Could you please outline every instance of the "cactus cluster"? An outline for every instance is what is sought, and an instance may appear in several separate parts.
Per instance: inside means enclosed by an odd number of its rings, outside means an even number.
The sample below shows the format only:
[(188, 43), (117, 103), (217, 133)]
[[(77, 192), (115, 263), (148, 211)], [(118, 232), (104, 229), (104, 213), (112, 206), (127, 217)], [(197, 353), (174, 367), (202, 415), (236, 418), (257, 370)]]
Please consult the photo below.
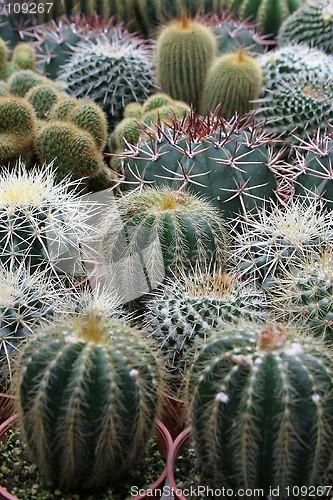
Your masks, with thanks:
[(263, 204), (265, 200), (275, 199), (276, 179), (270, 165), (272, 166), (270, 145), (275, 143), (262, 129), (255, 126), (252, 118), (227, 122), (224, 118), (214, 115), (199, 116), (192, 113), (182, 120), (174, 120), (171, 125), (165, 124), (162, 129), (150, 132), (150, 140), (140, 142), (124, 154), (119, 154), (123, 159), (124, 189), (141, 188), (145, 183), (157, 186), (168, 185), (176, 189), (187, 185), (192, 191), (204, 196), (223, 212), (225, 217), (233, 216), (237, 213), (245, 213)]
[(315, 47), (331, 54), (333, 53), (332, 31), (333, 29), (333, 4), (331, 0), (309, 0), (300, 8), (285, 20), (281, 26), (278, 33), (278, 42), (280, 46), (292, 43), (304, 43), (311, 47)]
[(279, 498), (288, 499), (288, 487), (323, 484), (332, 456), (331, 441), (333, 430), (333, 366), (331, 353), (318, 342), (304, 335), (300, 329), (289, 330), (268, 322), (261, 324), (246, 323), (235, 327), (231, 326), (219, 329), (194, 362), (188, 385), (188, 393), (190, 400), (190, 412), (197, 452), (204, 470), (212, 480), (211, 484), (218, 488), (228, 485), (239, 488), (263, 488), (265, 497), (269, 495), (269, 488), (280, 488)]
[(268, 309), (264, 294), (252, 284), (242, 282), (235, 276), (224, 271), (207, 272), (196, 269), (196, 274), (176, 276), (168, 279), (155, 297), (147, 303), (147, 311), (145, 315), (144, 328), (148, 337), (156, 346), (169, 373), (177, 377), (178, 384), (182, 383), (186, 372), (191, 368), (195, 355), (205, 344), (214, 329), (229, 323), (234, 323), (243, 318), (253, 319), (258, 318), (264, 318)]
[(9, 53), (7, 45), (4, 40), (0, 37), (0, 80), (7, 80), (15, 71), (24, 70), (35, 70), (36, 66), (36, 56), (34, 48), (31, 44), (27, 43), (18, 43), (16, 44), (11, 56), (11, 58), (9, 61)]
[(92, 314), (68, 318), (63, 322), (55, 322), (49, 327), (39, 331), (37, 337), (29, 342), (23, 352), (19, 363), (18, 392), (21, 423), (31, 455), (44, 476), (59, 487), (73, 492), (94, 489), (99, 490), (113, 483), (132, 468), (144, 453), (153, 428), (158, 409), (161, 386), (160, 369), (154, 353), (142, 339), (139, 331), (116, 319), (105, 319)]
[(88, 40), (79, 42), (76, 46), (73, 53), (67, 63), (63, 65), (59, 74), (59, 80), (65, 83), (67, 92), (71, 95), (77, 97), (83, 97), (87, 96), (104, 110), (111, 130), (122, 117), (123, 110), (131, 101), (143, 102), (154, 89), (156, 84), (154, 72), (152, 66), (152, 50), (151, 45), (143, 41), (139, 36), (131, 34), (119, 24), (111, 29), (112, 36), (101, 35), (96, 41)]

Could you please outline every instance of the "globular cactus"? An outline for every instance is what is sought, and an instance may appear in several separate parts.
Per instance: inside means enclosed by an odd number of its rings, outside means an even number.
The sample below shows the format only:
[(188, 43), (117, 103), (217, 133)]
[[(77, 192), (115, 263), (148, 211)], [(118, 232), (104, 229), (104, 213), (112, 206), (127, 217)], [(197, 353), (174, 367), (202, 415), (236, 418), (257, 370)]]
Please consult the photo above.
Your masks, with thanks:
[(157, 189), (153, 187), (149, 187), (139, 192), (133, 192), (116, 200), (114, 204), (104, 216), (101, 222), (101, 251), (107, 264), (112, 266), (115, 262), (120, 262), (124, 281), (131, 283), (139, 278), (135, 270), (138, 266), (146, 269), (150, 283), (155, 283), (158, 276), (170, 275), (171, 271), (189, 269), (198, 265), (204, 265), (215, 261), (217, 265), (223, 265), (226, 259), (228, 248), (228, 239), (225, 229), (225, 225), (218, 210), (209, 203), (198, 196), (185, 191), (172, 190), (168, 187)]
[(50, 82), (50, 80), (35, 72), (31, 70), (21, 70), (13, 73), (8, 80), (8, 87), (10, 92), (15, 96), (24, 97), (29, 90), (36, 85)]
[(132, 102), (127, 105), (124, 110), (124, 118), (140, 118), (142, 115), (142, 106), (141, 104), (136, 102)]
[(36, 122), (36, 116), (33, 108), (25, 99), (17, 97), (6, 97), (0, 97), (0, 165), (5, 166), (13, 162), (15, 163), (20, 157), (28, 160), (33, 151), (34, 137), (34, 129)]
[(253, 102), (258, 104), (256, 117), (258, 124), (264, 126), (276, 137), (289, 139), (294, 133), (303, 139), (319, 130), (324, 133), (328, 130), (333, 120), (333, 75), (329, 79), (325, 79), (321, 76), (316, 79), (309, 79), (307, 75), (297, 75), (280, 82), (280, 84), (264, 98)]
[(77, 105), (70, 110), (65, 119), (70, 121), (85, 131), (89, 132), (93, 137), (95, 141), (97, 149), (102, 153), (107, 141), (107, 133), (108, 127), (106, 115), (101, 108), (90, 99), (82, 99), (77, 101)]
[(297, 147), (296, 145), (297, 161), (296, 163), (298, 172), (295, 179), (294, 186), (296, 195), (311, 197), (321, 201), (327, 209), (332, 210), (333, 206), (333, 180), (332, 176), (333, 156), (333, 138), (329, 135), (317, 133), (313, 138), (303, 139)]
[(67, 121), (69, 115), (73, 109), (78, 107), (79, 101), (78, 99), (72, 97), (66, 96), (56, 102), (52, 107), (49, 114), (49, 120), (56, 120)]
[(189, 377), (188, 394), (190, 401), (190, 413), (196, 449), (203, 470), (211, 479), (210, 486), (218, 488), (229, 486), (248, 489), (258, 488), (261, 496), (268, 498), (273, 488), (278, 490), (278, 498), (289, 499), (291, 487), (318, 485), (323, 484), (332, 458), (331, 442), (333, 434), (333, 365), (331, 353), (318, 342), (304, 335), (301, 329), (295, 327), (294, 331), (268, 322), (262, 324), (248, 324), (226, 327), (218, 330), (195, 360)]
[(30, 70), (34, 71), (36, 68), (36, 55), (35, 50), (31, 43), (22, 43), (17, 44), (14, 49), (12, 55), (11, 60), (12, 70)]
[(171, 125), (164, 124), (162, 130), (150, 131), (150, 139), (145, 142), (141, 141), (124, 154), (119, 153), (118, 157), (123, 159), (123, 190), (139, 188), (146, 184), (154, 183), (155, 186), (169, 185), (175, 189), (179, 189), (183, 186), (189, 186), (193, 192), (201, 194), (221, 210), (225, 217), (233, 216), (237, 213), (245, 213), (263, 204), (265, 200), (275, 199), (276, 180), (272, 168), (270, 145), (275, 143), (262, 129), (256, 127), (251, 118), (227, 122), (224, 118), (213, 115), (202, 116), (191, 113), (182, 120), (173, 120)]
[(83, 97), (87, 96), (103, 109), (107, 116), (110, 129), (122, 118), (123, 110), (128, 103), (134, 101), (143, 102), (153, 90), (156, 84), (152, 63), (152, 49), (150, 44), (136, 35), (130, 34), (123, 26), (117, 25), (110, 30), (109, 37), (102, 35), (95, 42), (88, 40), (77, 44), (71, 57), (59, 73), (59, 80), (66, 83), (66, 91), (71, 95), (77, 97)]
[(88, 132), (83, 130), (69, 121), (52, 121), (47, 122), (37, 131), (36, 138), (36, 150), (40, 163), (48, 163), (53, 162), (54, 168), (56, 168), (56, 177), (58, 181), (69, 175), (74, 179), (79, 179), (96, 175), (99, 169), (103, 168), (103, 158), (101, 153), (97, 148), (96, 144), (92, 135)]
[(210, 29), (202, 24), (198, 22), (190, 20), (184, 17), (182, 21), (173, 22), (165, 27), (161, 32), (157, 40), (156, 53), (156, 68), (157, 78), (161, 89), (175, 99), (184, 101), (195, 108), (198, 109), (201, 96), (204, 86), (206, 74), (211, 63), (213, 62), (216, 51), (216, 41)]
[(332, 212), (325, 210), (317, 200), (296, 198), (282, 210), (278, 205), (272, 203), (259, 209), (257, 213), (250, 214), (240, 220), (240, 228), (230, 228), (235, 238), (233, 257), (237, 268), (244, 274), (253, 274), (268, 290), (271, 285), (272, 281), (290, 268), (299, 266), (300, 259), (304, 258), (310, 253), (319, 252), (321, 248), (332, 240)]
[(67, 177), (61, 182), (56, 184), (52, 165), (44, 165), (40, 170), (36, 167), (28, 170), (21, 162), (16, 169), (3, 169), (0, 176), (0, 259), (7, 269), (13, 270), (25, 263), (32, 273), (43, 268), (47, 274), (54, 276), (61, 281), (64, 276), (69, 275), (73, 276), (82, 271), (85, 261), (90, 262), (92, 250), (89, 245), (96, 236), (96, 229), (88, 223), (91, 216), (96, 213), (97, 208), (92, 202), (79, 198), (80, 181), (72, 181)]
[(11, 94), (10, 93), (7, 85), (6, 82), (2, 81), (0, 81), (0, 97), (10, 97)]
[(71, 491), (93, 490), (97, 491), (117, 481), (137, 464), (144, 454), (148, 441), (153, 431), (154, 421), (158, 411), (162, 381), (160, 368), (153, 350), (143, 340), (140, 332), (119, 320), (100, 317), (94, 314), (71, 317), (44, 329), (26, 347), (20, 359), (17, 392), (21, 425), (31, 454), (42, 475), (59, 487)]
[(305, 2), (300, 8), (284, 21), (279, 30), (277, 39), (280, 46), (292, 43), (303, 43), (316, 48), (321, 49), (326, 52), (332, 54), (333, 50), (332, 34), (333, 30), (333, 4), (331, 0), (313, 0)]
[(259, 32), (265, 34), (276, 35), (283, 21), (296, 9), (305, 1), (303, 0), (257, 0), (254, 2), (250, 0), (223, 0), (223, 7), (225, 7), (227, 12), (237, 12), (238, 17), (245, 19), (249, 18), (255, 21)]
[(263, 80), (261, 68), (253, 57), (245, 53), (242, 48), (233, 53), (221, 55), (212, 64), (207, 73), (200, 106), (201, 113), (205, 114), (210, 111), (214, 111), (217, 106), (221, 105), (220, 113), (228, 120), (236, 113), (242, 115), (248, 112), (254, 107), (253, 100), (258, 99)]
[(218, 270), (212, 272), (196, 270), (194, 274), (188, 275), (184, 274), (179, 277), (172, 277), (167, 280), (154, 298), (148, 302), (143, 327), (148, 337), (155, 345), (169, 373), (175, 376), (177, 385), (183, 383), (186, 372), (191, 368), (194, 358), (206, 343), (214, 329), (231, 322), (235, 323), (242, 319), (262, 319), (267, 315), (268, 307), (263, 293), (252, 284), (240, 281), (234, 274)]
[(0, 80), (6, 80), (7, 76), (8, 58), (8, 50), (7, 45), (4, 40), (0, 37)]
[(270, 301), (277, 320), (282, 321), (296, 321), (304, 327), (308, 329), (311, 333), (332, 346), (333, 334), (333, 251), (331, 245), (319, 253), (310, 254), (307, 258), (302, 260), (301, 264), (296, 268), (282, 274), (272, 285), (270, 292)]
[(33, 107), (36, 113), (38, 119), (43, 120), (47, 119), (49, 115), (50, 111), (52, 107), (62, 96), (54, 85), (46, 84), (41, 83), (34, 86), (26, 93), (25, 98)]
[(17, 359), (23, 345), (33, 337), (35, 333), (35, 329), (43, 323), (49, 321), (53, 315), (53, 307), (55, 303), (59, 301), (55, 290), (50, 279), (46, 279), (41, 272), (32, 274), (22, 265), (15, 270), (10, 271), (0, 264), (0, 326), (1, 330), (0, 349), (0, 387), (7, 390), (11, 390), (13, 381), (13, 376)]

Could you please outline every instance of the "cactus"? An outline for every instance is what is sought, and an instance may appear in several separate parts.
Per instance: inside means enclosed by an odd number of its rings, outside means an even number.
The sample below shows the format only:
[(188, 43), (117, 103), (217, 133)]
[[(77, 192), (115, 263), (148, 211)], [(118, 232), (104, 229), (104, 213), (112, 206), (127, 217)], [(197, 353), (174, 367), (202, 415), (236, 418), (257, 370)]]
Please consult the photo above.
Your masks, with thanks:
[(38, 84), (34, 86), (26, 93), (25, 98), (33, 107), (36, 113), (38, 119), (43, 120), (47, 119), (49, 115), (51, 107), (61, 98), (60, 94), (54, 85), (46, 84)]
[(4, 40), (0, 37), (0, 80), (5, 80), (7, 77), (8, 57), (8, 50), (7, 45)]
[(253, 106), (253, 100), (257, 99), (262, 85), (262, 72), (260, 67), (254, 58), (244, 53), (243, 49), (239, 49), (237, 52), (223, 55), (216, 59), (209, 69), (207, 74), (200, 107), (202, 115), (213, 110), (219, 105), (221, 105), (221, 112), (228, 121), (235, 113), (242, 115), (248, 112)]
[(76, 97), (83, 97), (87, 95), (104, 110), (107, 116), (110, 128), (114, 126), (122, 117), (123, 110), (128, 103), (134, 100), (142, 103), (154, 88), (155, 84), (155, 77), (152, 67), (152, 51), (151, 46), (136, 35), (131, 34), (119, 24), (112, 29), (112, 37), (101, 36), (95, 41), (84, 41), (78, 43), (71, 57), (59, 73), (59, 80), (65, 82), (68, 93)]
[(0, 97), (10, 97), (11, 94), (10, 93), (7, 85), (6, 82), (2, 81), (0, 81)]
[(101, 223), (101, 250), (107, 264), (111, 265), (117, 261), (122, 263), (124, 278), (130, 281), (137, 279), (134, 268), (138, 265), (144, 266), (143, 258), (147, 257), (145, 265), (150, 283), (154, 283), (163, 270), (167, 276), (175, 269), (184, 270), (197, 265), (204, 265), (212, 261), (222, 266), (226, 259), (228, 240), (220, 213), (208, 202), (195, 195), (182, 191), (176, 191), (166, 187), (159, 189), (149, 187), (138, 193), (132, 192), (127, 196), (119, 198), (105, 215)]
[(328, 80), (321, 77), (309, 80), (306, 75), (297, 75), (280, 82), (276, 89), (268, 94), (267, 97), (253, 102), (259, 103), (256, 116), (259, 125), (265, 126), (274, 136), (288, 139), (293, 133), (303, 138), (315, 132), (319, 129), (322, 133), (326, 132), (333, 120), (333, 75)]
[(138, 103), (134, 102), (132, 102), (127, 105), (124, 110), (124, 118), (140, 118), (142, 115), (142, 105)]
[(215, 329), (230, 322), (238, 322), (241, 318), (246, 319), (264, 318), (268, 307), (263, 293), (251, 284), (242, 282), (230, 273), (215, 270), (211, 273), (196, 270), (196, 273), (189, 276), (185, 274), (178, 277), (169, 278), (164, 284), (158, 295), (148, 302), (143, 328), (147, 333), (148, 338), (154, 343), (165, 363), (166, 370), (177, 377), (178, 383), (182, 383), (186, 372), (191, 366), (196, 355), (209, 339), (211, 332)]
[(192, 191), (201, 194), (221, 210), (225, 217), (232, 216), (236, 213), (244, 213), (262, 205), (265, 199), (275, 198), (276, 179), (268, 164), (273, 165), (268, 144), (275, 143), (260, 129), (255, 127), (252, 119), (234, 120), (231, 124), (221, 117), (210, 115), (203, 117), (190, 113), (185, 119), (173, 121), (172, 125), (164, 125), (162, 131), (150, 131), (150, 141), (140, 142), (129, 151), (117, 156), (123, 159), (124, 181), (123, 189), (139, 188), (146, 183), (153, 183), (157, 186), (170, 185), (176, 189), (189, 185)]
[(15, 46), (12, 54), (11, 63), (15, 70), (30, 70), (34, 71), (36, 68), (36, 55), (34, 47), (28, 43), (20, 43)]
[(197, 109), (199, 104), (204, 85), (205, 77), (208, 69), (214, 58), (216, 50), (216, 42), (211, 30), (207, 27), (197, 22), (189, 20), (184, 17), (182, 21), (173, 22), (162, 30), (157, 40), (156, 55), (156, 68), (157, 78), (162, 91), (167, 93), (174, 99), (183, 101)]
[(317, 134), (315, 137), (306, 141), (302, 140), (300, 145), (297, 149), (298, 155), (298, 161), (299, 171), (295, 181), (295, 194), (303, 196), (314, 197), (324, 203), (325, 207), (330, 210), (333, 208), (333, 183), (332, 176), (333, 154), (333, 139), (328, 135), (323, 135)]
[(139, 331), (116, 319), (108, 319), (93, 314), (70, 318), (63, 322), (58, 322), (38, 333), (38, 337), (29, 343), (22, 354), (19, 365), (18, 390), (20, 420), (32, 457), (44, 476), (61, 488), (72, 491), (92, 490), (99, 491), (133, 468), (145, 451), (148, 440), (152, 433), (159, 405), (161, 378), (159, 366), (154, 353), (142, 338)]
[(15, 371), (15, 363), (23, 344), (33, 337), (36, 327), (45, 321), (49, 321), (53, 315), (53, 307), (56, 300), (56, 293), (49, 279), (45, 279), (42, 274), (38, 273), (31, 274), (23, 265), (14, 271), (10, 271), (0, 264), (0, 326), (1, 330), (0, 347), (0, 386), (8, 390), (12, 387), (13, 379), (13, 375)]
[(270, 290), (271, 301), (277, 320), (284, 321), (296, 321), (300, 324), (309, 329), (311, 333), (330, 345), (332, 345), (333, 335), (333, 276), (332, 272), (333, 256), (332, 246), (328, 248), (319, 253), (310, 254), (307, 258), (303, 260), (298, 268), (292, 269), (284, 274), (274, 282)]
[(235, 238), (233, 257), (240, 272), (244, 274), (253, 273), (268, 289), (271, 285), (272, 279), (279, 277), (286, 269), (299, 266), (300, 259), (305, 258), (309, 253), (318, 252), (326, 244), (332, 240), (332, 212), (326, 211), (319, 202), (312, 198), (298, 199), (294, 200), (282, 210), (276, 204), (272, 203), (266, 207), (261, 207), (256, 214), (250, 214), (240, 220), (240, 229), (230, 228)]
[(35, 113), (31, 105), (22, 98), (15, 97), (0, 97), (0, 165), (3, 166), (16, 161), (21, 157), (26, 159), (30, 158), (31, 153), (33, 149), (34, 133), (34, 129), (36, 121)]
[(82, 179), (82, 177), (87, 177), (94, 176), (103, 166), (103, 158), (97, 147), (92, 135), (70, 122), (58, 121), (50, 121), (40, 128), (36, 135), (36, 148), (37, 154), (41, 163), (47, 163), (52, 162), (56, 170), (56, 176), (57, 180), (61, 180), (70, 174), (73, 179)]
[(314, 0), (305, 2), (305, 4), (284, 21), (279, 30), (278, 35), (278, 42), (280, 46), (292, 43), (303, 43), (316, 48), (321, 49), (326, 52), (332, 54), (333, 52), (332, 32), (333, 26), (333, 4), (331, 0)]
[(39, 84), (42, 84), (50, 82), (48, 79), (30, 70), (21, 70), (13, 73), (8, 81), (8, 86), (10, 93), (16, 96), (24, 97), (29, 90), (33, 87)]
[(194, 362), (188, 385), (188, 396), (190, 400), (190, 412), (196, 448), (203, 470), (211, 479), (211, 485), (218, 488), (229, 484), (234, 487), (247, 489), (258, 488), (264, 490), (259, 494), (267, 499), (272, 488), (279, 488), (279, 499), (288, 499), (288, 488), (323, 484), (332, 457), (331, 442), (333, 431), (333, 365), (331, 353), (312, 338), (304, 335), (301, 329), (290, 330), (270, 323), (262, 324), (246, 323), (235, 327), (231, 326), (219, 329)]
[(64, 275), (75, 275), (78, 271), (82, 272), (83, 263), (92, 258), (87, 255), (93, 251), (89, 246), (91, 241), (96, 237), (96, 229), (88, 224), (89, 218), (97, 211), (92, 202), (78, 198), (78, 191), (81, 184), (77, 181), (72, 181), (67, 177), (61, 183), (56, 184), (52, 165), (44, 165), (42, 169), (33, 168), (28, 171), (23, 163), (19, 163), (16, 169), (3, 169), (0, 178), (0, 260), (10, 270), (15, 269), (24, 263), (33, 272), (41, 269), (61, 280)]
[(82, 129), (90, 133), (93, 137), (95, 141), (97, 149), (102, 153), (107, 141), (107, 119), (105, 114), (100, 107), (95, 104), (91, 99), (83, 99), (78, 101), (77, 106), (72, 108), (69, 112), (66, 118), (67, 118), (73, 123)]
[(54, 120), (67, 121), (68, 118), (72, 110), (78, 106), (79, 100), (75, 98), (69, 97), (65, 97), (60, 100), (56, 101), (52, 107), (49, 114), (49, 119)]

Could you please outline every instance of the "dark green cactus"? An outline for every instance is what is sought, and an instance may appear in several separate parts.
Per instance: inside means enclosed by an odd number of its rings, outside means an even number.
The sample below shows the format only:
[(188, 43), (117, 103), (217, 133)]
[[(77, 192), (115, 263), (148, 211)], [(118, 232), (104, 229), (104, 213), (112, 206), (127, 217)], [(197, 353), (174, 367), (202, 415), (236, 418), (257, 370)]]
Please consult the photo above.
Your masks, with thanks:
[(99, 151), (102, 152), (107, 142), (107, 119), (105, 114), (102, 109), (91, 100), (89, 99), (83, 99), (77, 101), (77, 106), (72, 108), (65, 119), (68, 119), (83, 130), (89, 132), (95, 140), (96, 146)]
[(154, 353), (142, 339), (141, 333), (117, 319), (106, 319), (93, 315), (84, 315), (51, 325), (39, 333), (26, 348), (21, 356), (19, 368), (18, 393), (21, 425), (33, 458), (43, 475), (58, 486), (70, 491), (97, 490), (117, 481), (120, 475), (128, 473), (144, 454), (148, 440), (152, 433), (158, 409), (161, 380), (160, 370)]
[(192, 113), (182, 120), (174, 120), (172, 125), (163, 125), (163, 135), (160, 131), (150, 132), (151, 139), (146, 142), (141, 142), (119, 157), (123, 157), (124, 180), (123, 189), (131, 189), (153, 182), (155, 186), (169, 185), (177, 189), (187, 184), (192, 191), (201, 194), (221, 210), (225, 216), (232, 216), (236, 213), (245, 213), (263, 204), (265, 199), (275, 199), (276, 179), (268, 164), (272, 165), (268, 145), (274, 142), (259, 129), (255, 127), (252, 120), (240, 120), (229, 123), (221, 117), (208, 115), (204, 118)]
[(29, 90), (36, 85), (51, 82), (48, 79), (38, 74), (31, 70), (21, 70), (13, 73), (9, 79), (8, 84), (9, 89), (12, 94), (20, 97), (24, 97)]
[(158, 37), (156, 51), (156, 66), (157, 78), (161, 89), (175, 99), (184, 101), (198, 109), (207, 71), (214, 58), (216, 51), (216, 41), (210, 29), (202, 24), (198, 22), (190, 20), (184, 17), (182, 21), (173, 22), (164, 28)]
[(230, 54), (225, 54), (217, 58), (208, 70), (204, 87), (200, 106), (202, 115), (213, 110), (219, 105), (221, 106), (220, 113), (228, 120), (236, 113), (242, 115), (248, 112), (254, 107), (253, 100), (258, 99), (263, 79), (262, 72), (260, 67), (254, 58), (246, 54), (241, 48), (237, 51)]
[(52, 107), (62, 96), (54, 85), (46, 84), (42, 83), (32, 87), (26, 94), (25, 98), (33, 107), (39, 120), (48, 119), (50, 111)]
[(211, 480), (211, 485), (219, 488), (229, 485), (238, 488), (263, 488), (262, 496), (268, 498), (271, 488), (279, 488), (279, 499), (290, 498), (290, 488), (301, 485), (308, 486), (323, 484), (332, 458), (331, 440), (333, 435), (333, 363), (331, 353), (318, 342), (304, 335), (301, 329), (290, 331), (270, 323), (259, 325), (247, 324), (219, 329), (194, 362), (189, 380), (188, 393), (196, 449), (203, 469)]
[(52, 107), (49, 114), (49, 120), (56, 120), (67, 121), (69, 115), (73, 109), (77, 107), (79, 102), (76, 98), (68, 97), (63, 97), (62, 99), (57, 101)]
[(151, 283), (155, 283), (158, 277), (170, 274), (173, 269), (187, 270), (198, 265), (204, 266), (212, 262), (222, 266), (226, 259), (228, 248), (228, 239), (224, 227), (224, 223), (218, 210), (209, 203), (198, 196), (184, 191), (177, 191), (166, 187), (159, 189), (149, 187), (140, 192), (133, 192), (116, 200), (116, 202), (104, 216), (101, 225), (102, 236), (101, 249), (107, 264), (112, 265), (116, 262), (121, 262), (123, 278), (129, 282), (137, 281), (138, 276), (135, 272), (135, 266), (145, 265)]

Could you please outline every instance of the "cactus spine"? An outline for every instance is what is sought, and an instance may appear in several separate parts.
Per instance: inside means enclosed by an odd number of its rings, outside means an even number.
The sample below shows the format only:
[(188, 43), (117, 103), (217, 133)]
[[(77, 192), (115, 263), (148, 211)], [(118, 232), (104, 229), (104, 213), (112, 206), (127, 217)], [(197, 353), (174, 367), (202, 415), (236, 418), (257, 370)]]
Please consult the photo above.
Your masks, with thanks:
[(25, 349), (20, 360), (18, 392), (21, 421), (28, 446), (37, 465), (46, 478), (63, 488), (73, 491), (96, 488), (102, 488), (116, 480), (134, 466), (138, 459), (142, 457), (153, 428), (159, 402), (159, 393), (161, 380), (159, 367), (153, 352), (142, 339), (139, 332), (119, 320), (103, 318), (93, 315), (75, 317), (56, 323), (40, 332)]
[(236, 113), (243, 115), (253, 107), (252, 101), (258, 98), (262, 83), (262, 73), (261, 69), (254, 58), (248, 55), (241, 49), (236, 52), (223, 55), (216, 59), (208, 71), (202, 96), (201, 109), (202, 114), (212, 111), (221, 103), (221, 109), (220, 113), (228, 120)]
[(234, 486), (248, 488), (263, 488), (265, 498), (269, 493), (269, 487), (280, 487), (280, 499), (288, 498), (287, 486), (321, 484), (328, 469), (332, 456), (331, 442), (333, 430), (333, 364), (331, 354), (319, 343), (302, 335), (301, 331), (295, 331), (289, 339), (284, 329), (271, 324), (256, 325), (246, 324), (241, 327), (231, 327), (219, 330), (195, 360), (189, 379), (188, 394), (191, 400), (190, 410), (196, 446), (204, 471), (213, 476), (212, 482), (217, 488), (230, 483)]
[(161, 32), (157, 41), (156, 56), (156, 66), (157, 78), (161, 88), (165, 92), (175, 99), (184, 101), (188, 104), (198, 108), (204, 85), (205, 77), (208, 69), (215, 56), (216, 50), (216, 41), (210, 29), (197, 22), (185, 18), (180, 22), (174, 22), (164, 28)]

